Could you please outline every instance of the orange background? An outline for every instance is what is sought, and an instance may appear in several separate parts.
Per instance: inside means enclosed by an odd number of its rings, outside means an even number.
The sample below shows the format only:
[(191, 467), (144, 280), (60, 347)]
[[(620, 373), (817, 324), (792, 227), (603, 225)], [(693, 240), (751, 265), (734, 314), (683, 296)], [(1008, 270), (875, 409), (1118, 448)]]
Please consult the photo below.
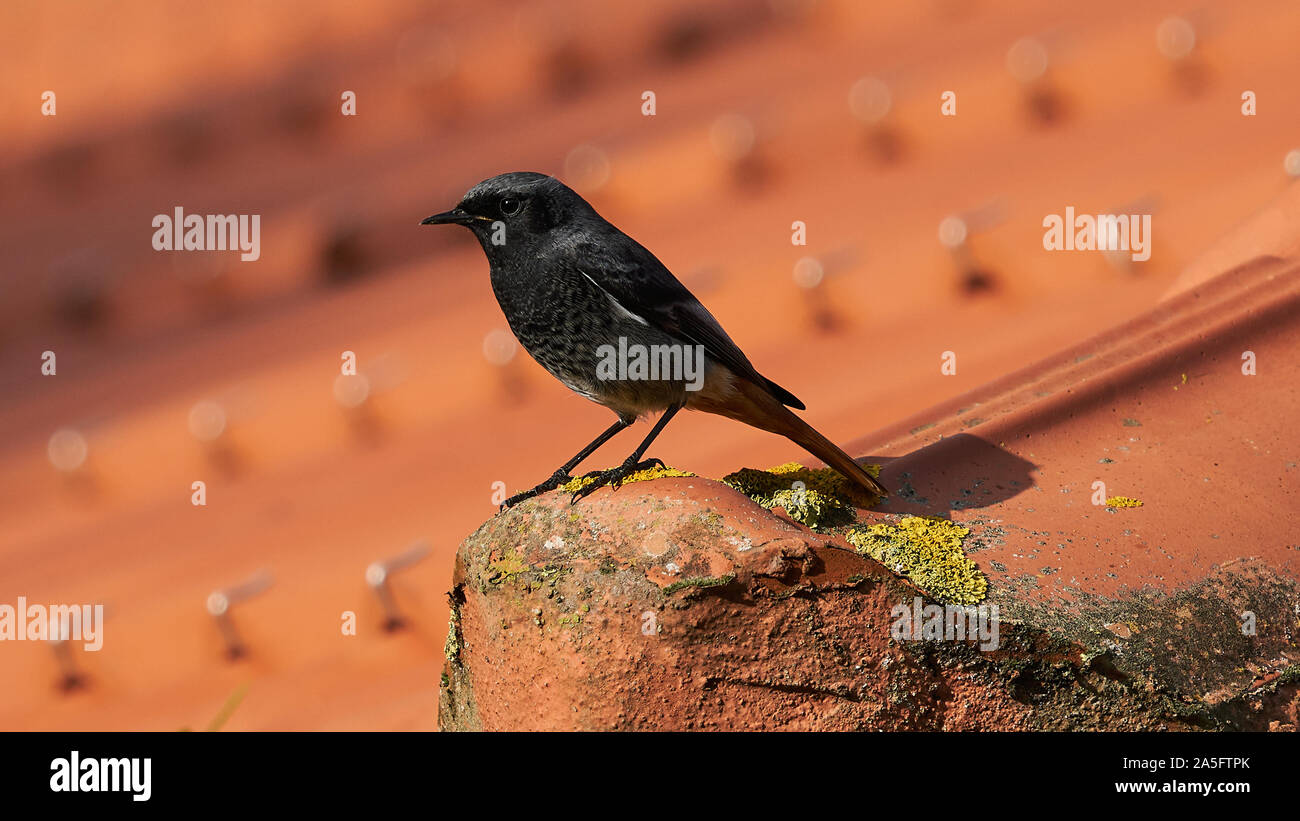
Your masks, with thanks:
[[(537, 483), (611, 421), (608, 412), (571, 395), (520, 352), (504, 367), (484, 358), (485, 337), (506, 327), (489, 289), (486, 262), (466, 231), (416, 225), (482, 178), (511, 169), (552, 172), (579, 188), (605, 216), (649, 247), (706, 303), (761, 371), (807, 402), (807, 418), (833, 439), (846, 442), (1147, 310), (1200, 252), (1288, 185), (1282, 157), (1300, 145), (1299, 7), (1285, 0), (1205, 5), (1099, 0), (1076, 14), (1039, 2), (732, 0), (716, 3), (666, 2), (625, 9), (606, 2), (4, 3), (0, 23), (0, 602), (102, 603), (108, 608), (103, 651), (74, 653), (83, 686), (64, 690), (52, 648), (37, 642), (0, 642), (0, 729), (170, 729), (205, 726), (246, 685), (227, 729), (433, 729), (447, 613), (443, 600), (457, 543), (491, 513), (494, 481), (516, 491)], [(651, 452), (670, 464), (711, 476), (803, 457), (791, 443), (719, 418), (687, 415), (670, 426)], [(1115, 266), (1099, 253), (1044, 251), (1042, 219), (1073, 205), (1078, 213), (1152, 213), (1155, 248), (1149, 263)], [(189, 213), (260, 213), (262, 257), (153, 251), (151, 219), (180, 205)], [(392, 579), (408, 627), (389, 633), (363, 570), (423, 539), (432, 555)], [(232, 611), (249, 653), (229, 661), (204, 599), (262, 570), (273, 584)], [(1051, 55), (1049, 73), (1031, 90), (1007, 73), (1008, 49), (1029, 35)], [(343, 350), (354, 351), (373, 393), (361, 410), (342, 409), (332, 395)], [(893, 104), (874, 127), (853, 117), (849, 89), (869, 75), (888, 83)], [(52, 432), (74, 427), (90, 447), (85, 467), (65, 476), (46, 457)], [(1197, 47), (1177, 64), (1159, 54), (1156, 27), (1176, 13), (1196, 26)], [(188, 431), (189, 410), (202, 399), (221, 404), (229, 426), (215, 447)], [(961, 260), (938, 242), (938, 223), (951, 214), (965, 217), (971, 238)], [(716, 138), (738, 116), (753, 130), (753, 150), (737, 159)], [(827, 277), (813, 294), (800, 289), (791, 272), (803, 256), (820, 259)], [(592, 460), (602, 466), (622, 461), (637, 436), (626, 434)], [(1031, 113), (1029, 93), (1047, 94), (1059, 115), (1048, 123)], [(808, 247), (791, 246), (792, 221), (806, 222)], [(193, 481), (207, 482), (207, 507), (189, 503)], [(1243, 90), (1258, 95), (1258, 116), (1241, 116)], [(342, 91), (357, 93), (357, 116), (340, 115)], [(957, 353), (957, 375), (940, 375), (941, 352)], [(57, 376), (39, 373), (44, 350), (57, 352)], [(957, 93), (957, 116), (940, 115), (942, 92)], [(57, 93), (57, 116), (41, 116), (43, 91)], [(357, 613), (357, 636), (341, 635), (342, 612)], [(656, 92), (656, 116), (641, 115), (643, 91)]]

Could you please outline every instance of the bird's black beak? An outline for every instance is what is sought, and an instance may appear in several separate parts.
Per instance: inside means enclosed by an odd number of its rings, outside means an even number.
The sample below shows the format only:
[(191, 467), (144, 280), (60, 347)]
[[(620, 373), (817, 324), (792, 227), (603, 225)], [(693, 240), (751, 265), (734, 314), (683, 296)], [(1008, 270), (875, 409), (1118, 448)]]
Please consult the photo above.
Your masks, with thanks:
[(457, 207), (449, 211), (430, 216), (421, 221), (420, 225), (453, 224), (458, 224), (467, 225), (476, 218), (470, 214), (461, 208)]

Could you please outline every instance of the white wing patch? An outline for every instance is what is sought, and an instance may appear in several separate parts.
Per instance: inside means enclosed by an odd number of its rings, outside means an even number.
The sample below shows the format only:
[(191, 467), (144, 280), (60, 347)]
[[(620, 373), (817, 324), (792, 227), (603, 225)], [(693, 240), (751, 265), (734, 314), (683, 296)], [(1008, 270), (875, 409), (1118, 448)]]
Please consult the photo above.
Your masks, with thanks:
[(642, 317), (626, 309), (618, 300), (591, 277), (584, 272), (581, 272), (588, 280), (605, 294), (614, 308), (617, 314), (624, 318), (630, 319), (648, 327), (649, 323)]

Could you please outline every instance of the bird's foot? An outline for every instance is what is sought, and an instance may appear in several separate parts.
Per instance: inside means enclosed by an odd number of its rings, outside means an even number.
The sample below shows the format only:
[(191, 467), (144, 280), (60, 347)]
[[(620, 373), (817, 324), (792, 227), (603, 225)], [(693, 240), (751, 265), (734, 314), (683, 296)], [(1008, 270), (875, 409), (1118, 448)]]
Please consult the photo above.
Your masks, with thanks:
[(571, 503), (575, 503), (601, 487), (606, 486), (616, 489), (621, 485), (626, 478), (640, 471), (656, 467), (665, 468), (664, 462), (656, 458), (635, 462), (631, 457), (618, 467), (613, 469), (593, 471), (579, 478), (586, 480), (591, 480), (574, 492)]
[(502, 503), (500, 510), (504, 511), (525, 500), (550, 491), (571, 480), (568, 473), (561, 469), (557, 471), (549, 478), (533, 488), (510, 497)]

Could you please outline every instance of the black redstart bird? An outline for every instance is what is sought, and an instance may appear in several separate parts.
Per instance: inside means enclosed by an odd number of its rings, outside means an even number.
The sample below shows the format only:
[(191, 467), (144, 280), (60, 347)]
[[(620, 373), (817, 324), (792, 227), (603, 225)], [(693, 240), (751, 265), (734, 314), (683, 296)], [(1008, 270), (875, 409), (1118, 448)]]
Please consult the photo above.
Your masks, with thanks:
[(571, 390), (614, 411), (618, 420), (542, 483), (505, 501), (507, 507), (568, 482), (572, 470), (602, 445), (646, 413), (663, 412), (645, 439), (618, 468), (586, 474), (594, 480), (573, 495), (574, 502), (604, 484), (616, 488), (631, 473), (662, 462), (641, 458), (672, 417), (683, 408), (719, 414), (788, 438), (870, 493), (881, 497), (889, 492), (848, 455), (789, 410), (806, 408), (793, 394), (762, 376), (709, 312), (652, 253), (601, 217), (582, 197), (550, 175), (514, 171), (475, 184), (454, 209), (425, 218), (421, 224), (460, 224), (472, 230), (489, 260), (492, 289), (515, 336), (534, 359)]

